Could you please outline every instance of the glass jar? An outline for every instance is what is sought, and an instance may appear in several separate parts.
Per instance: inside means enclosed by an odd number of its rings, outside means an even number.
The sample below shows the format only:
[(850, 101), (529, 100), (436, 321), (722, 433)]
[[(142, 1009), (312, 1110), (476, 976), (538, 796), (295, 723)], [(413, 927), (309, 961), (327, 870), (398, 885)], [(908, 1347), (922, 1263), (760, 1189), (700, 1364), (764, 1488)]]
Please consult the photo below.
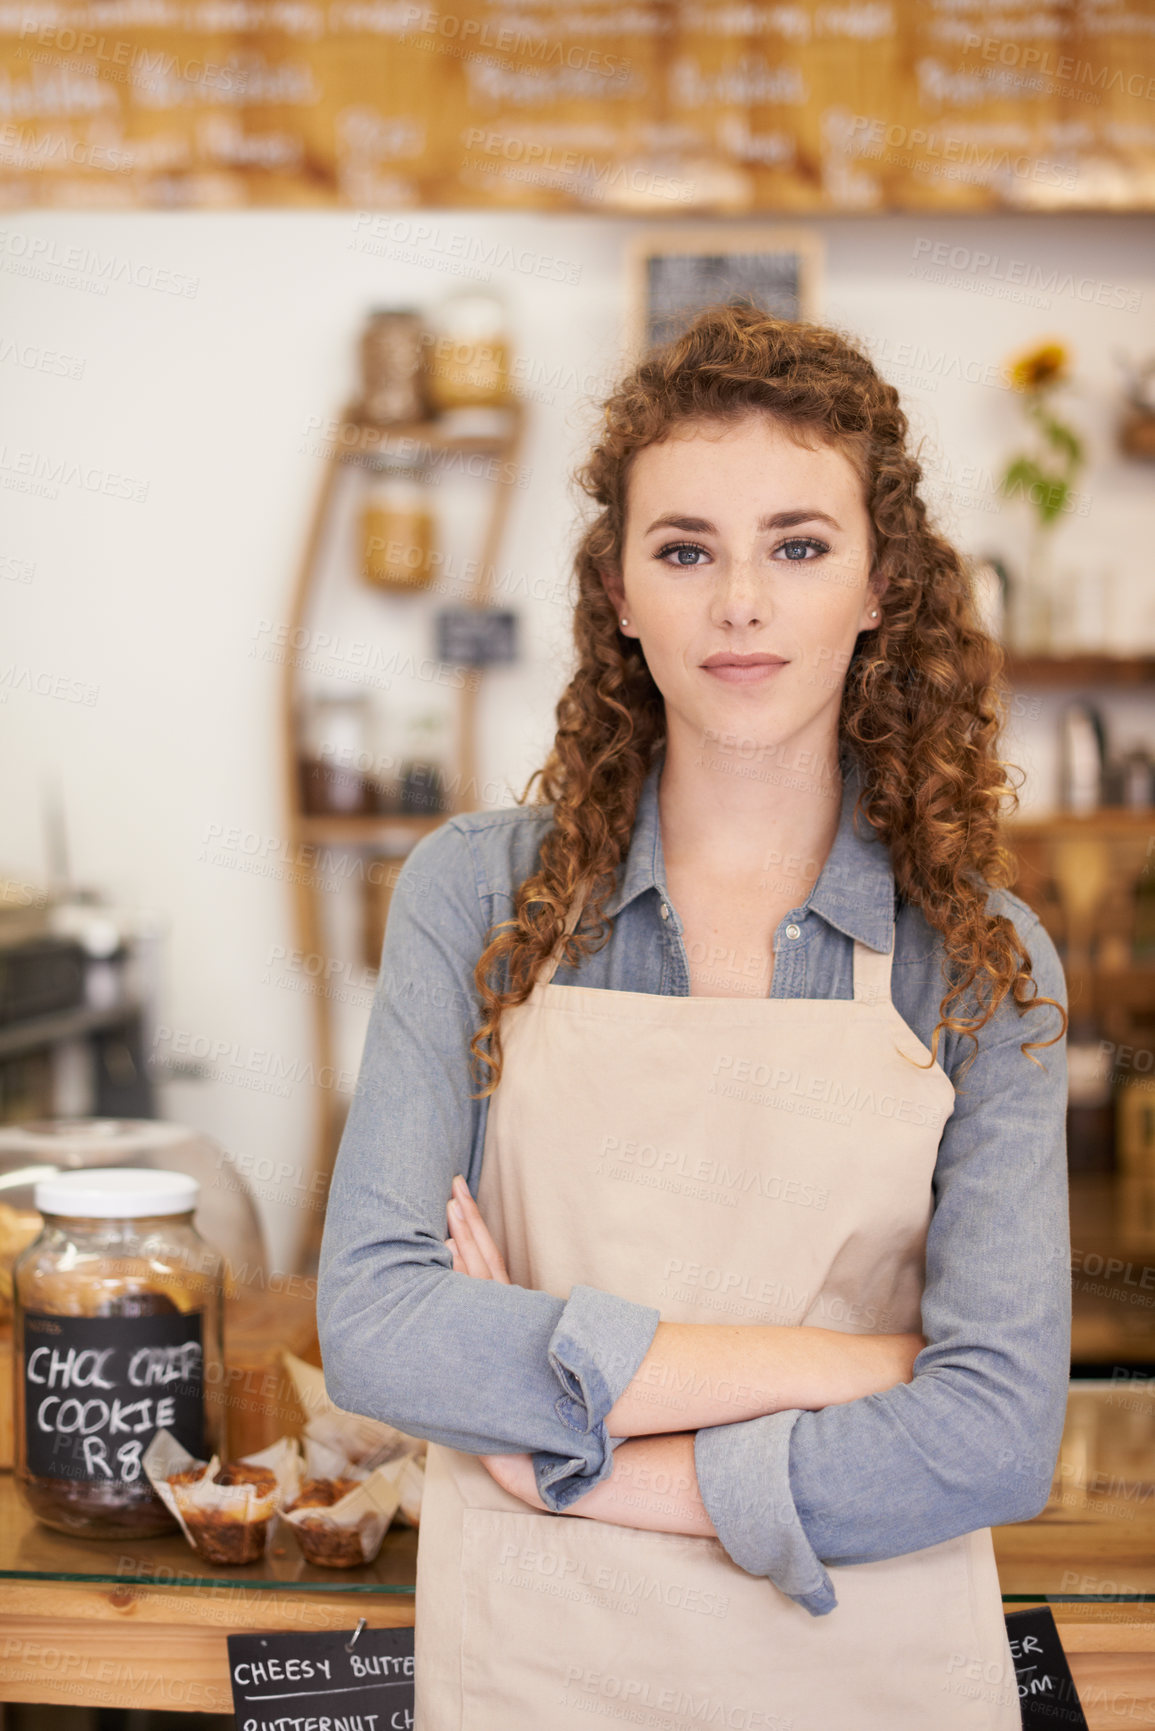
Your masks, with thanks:
[(300, 760), (301, 792), (305, 811), (312, 815), (361, 815), (372, 808), (370, 783), (364, 771), (368, 763), (367, 742), (370, 711), (370, 697), (363, 691), (323, 691), (312, 694), (304, 708)]
[(435, 312), (429, 333), (428, 390), (432, 407), (438, 412), (471, 407), (507, 406), (511, 398), (511, 363), (504, 303), (497, 296), (464, 290), (449, 297)]
[(411, 590), (427, 588), (434, 575), (435, 530), (426, 489), (414, 479), (392, 476), (373, 476), (366, 487), (361, 522), (362, 575), (369, 584), (389, 590)]
[(402, 813), (414, 815), (429, 815), (448, 810), (450, 803), (448, 783), (446, 738), (449, 718), (441, 711), (428, 711), (409, 716), (406, 721), (400, 764), (400, 797)]
[(222, 1256), (199, 1235), (192, 1221), (200, 1184), (183, 1173), (111, 1166), (63, 1173), (37, 1182), (34, 1198), (44, 1229), (13, 1263), (15, 1475), (21, 1497), (40, 1521), (53, 1528), (83, 1537), (131, 1539), (174, 1530), (178, 1524), (151, 1488), (141, 1458), (158, 1429), (166, 1428), (198, 1459), (223, 1454)]
[(424, 421), (428, 413), (423, 366), (424, 325), (417, 309), (381, 307), (372, 310), (362, 336), (360, 348), (362, 395), (359, 411), (365, 421), (379, 425)]

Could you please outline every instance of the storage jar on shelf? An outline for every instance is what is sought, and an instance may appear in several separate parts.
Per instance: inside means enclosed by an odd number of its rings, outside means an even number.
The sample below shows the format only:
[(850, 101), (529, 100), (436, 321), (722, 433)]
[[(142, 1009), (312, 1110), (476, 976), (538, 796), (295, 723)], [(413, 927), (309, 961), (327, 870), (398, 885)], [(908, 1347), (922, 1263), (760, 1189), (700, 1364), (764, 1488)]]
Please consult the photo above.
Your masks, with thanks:
[(65, 1532), (90, 1538), (131, 1539), (174, 1530), (177, 1523), (149, 1484), (141, 1458), (158, 1429), (166, 1429), (199, 1460), (225, 1451), (222, 1331), (223, 1259), (192, 1224), (200, 1185), (182, 1172), (112, 1166), (61, 1173), (38, 1182), (34, 1196), (44, 1227), (13, 1265), (14, 1316), (15, 1478), (22, 1499), (42, 1523)]
[(396, 591), (409, 591), (427, 588), (433, 576), (435, 536), (434, 523), (426, 489), (416, 480), (395, 476), (377, 476), (368, 481), (361, 519), (361, 569), (364, 580), (375, 587)]
[(363, 421), (376, 425), (424, 421), (428, 416), (428, 403), (425, 385), (424, 354), (425, 329), (419, 311), (411, 308), (376, 308), (371, 311), (361, 339), (360, 350), (362, 393), (356, 412)]
[(505, 334), (506, 314), (502, 301), (494, 295), (466, 291), (450, 296), (431, 316), (428, 337), (427, 388), (430, 405), (438, 412), (467, 408), (502, 407), (510, 403), (510, 346)]
[(365, 692), (331, 691), (312, 694), (304, 710), (299, 766), (302, 807), (308, 816), (357, 816), (374, 809), (372, 779), (364, 773), (370, 702)]

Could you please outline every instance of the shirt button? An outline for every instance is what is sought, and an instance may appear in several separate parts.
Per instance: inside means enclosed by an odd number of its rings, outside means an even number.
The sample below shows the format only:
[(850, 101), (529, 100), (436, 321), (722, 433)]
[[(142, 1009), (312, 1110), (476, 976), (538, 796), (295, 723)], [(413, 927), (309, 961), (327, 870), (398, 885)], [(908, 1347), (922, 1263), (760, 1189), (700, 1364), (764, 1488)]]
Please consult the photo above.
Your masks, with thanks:
[(661, 916), (664, 920), (669, 918), (669, 908), (667, 903), (663, 902), (660, 909)]
[(790, 923), (785, 927), (786, 936), (791, 939), (797, 939), (800, 935), (800, 929), (798, 925), (794, 923)]

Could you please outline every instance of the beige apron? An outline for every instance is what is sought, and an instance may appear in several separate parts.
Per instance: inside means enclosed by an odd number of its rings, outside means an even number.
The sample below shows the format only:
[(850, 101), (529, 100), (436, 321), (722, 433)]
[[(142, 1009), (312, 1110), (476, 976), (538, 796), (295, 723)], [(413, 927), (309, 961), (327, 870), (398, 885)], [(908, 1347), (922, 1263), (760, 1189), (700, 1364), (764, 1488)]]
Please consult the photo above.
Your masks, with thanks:
[[(561, 941), (526, 1002), (504, 1013), (504, 1075), (490, 1102), (477, 1203), (516, 1284), (564, 1299), (581, 1283), (658, 1308), (664, 1321), (809, 1325), (853, 1333), (919, 1331), (933, 1168), (955, 1090), (940, 1064), (919, 1070), (930, 1054), (891, 1002), (890, 956), (855, 941), (853, 1000), (673, 996), (553, 984)], [(431, 1444), (420, 1527), (416, 1599), (416, 1731), (587, 1731), (593, 1719), (673, 1731), (1020, 1731), (1021, 1718), (989, 1527), (893, 1559), (828, 1568), (839, 1603), (817, 1618), (771, 1583), (738, 1567), (716, 1539), (657, 1533), (533, 1510), (498, 1486), (475, 1456)]]

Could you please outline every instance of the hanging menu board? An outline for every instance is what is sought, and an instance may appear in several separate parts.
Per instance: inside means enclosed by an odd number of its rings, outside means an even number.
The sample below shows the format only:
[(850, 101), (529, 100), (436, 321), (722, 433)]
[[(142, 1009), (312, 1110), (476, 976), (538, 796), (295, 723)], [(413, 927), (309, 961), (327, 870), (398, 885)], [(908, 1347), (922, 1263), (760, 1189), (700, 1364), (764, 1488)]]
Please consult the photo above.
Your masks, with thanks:
[(689, 213), (1150, 209), (1155, 201), (1155, 39), (1149, 7), (1049, 0), (1021, 8), (952, 1), (824, 0), (633, 0), (627, 5), (459, 0), (449, 9), (411, 0), (31, 0), (0, 8), (0, 194), (9, 208), (36, 204), (126, 207), (348, 206), (365, 215), (356, 242), (387, 257), (436, 247), (415, 207), (591, 210), (677, 218)]
[(236, 1731), (412, 1731), (414, 1720), (414, 1627), (371, 1629), (359, 1625), (355, 1630), (228, 1635), (227, 1642)]

